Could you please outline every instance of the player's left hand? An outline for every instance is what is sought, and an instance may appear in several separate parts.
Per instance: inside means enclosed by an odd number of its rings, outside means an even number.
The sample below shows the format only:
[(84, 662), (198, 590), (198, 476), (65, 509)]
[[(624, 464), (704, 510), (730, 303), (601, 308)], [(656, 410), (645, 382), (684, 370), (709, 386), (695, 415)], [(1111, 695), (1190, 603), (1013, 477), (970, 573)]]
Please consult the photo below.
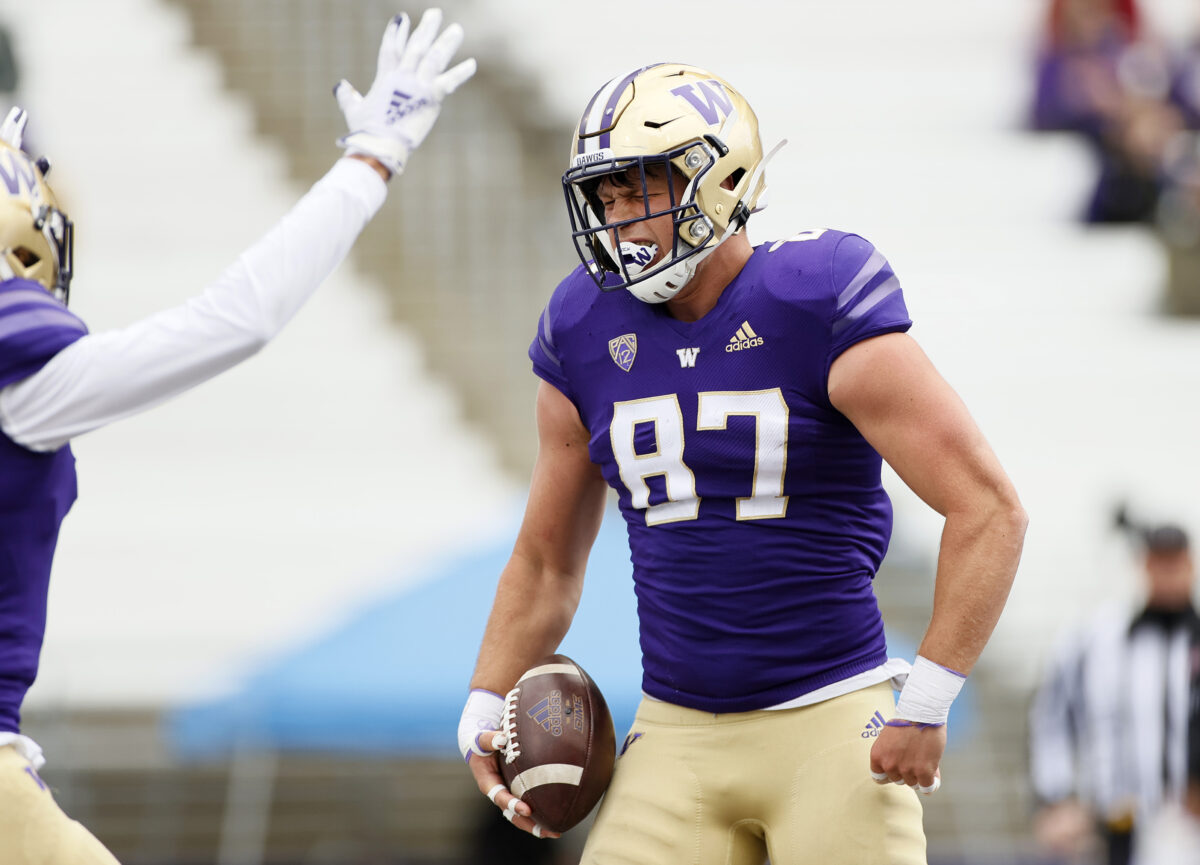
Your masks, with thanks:
[(878, 783), (897, 783), (915, 787), (921, 794), (930, 795), (940, 787), (940, 760), (945, 749), (947, 739), (945, 726), (914, 726), (886, 726), (880, 733), (871, 749), (870, 760), (870, 771), (873, 779)]
[(349, 153), (376, 158), (394, 174), (400, 173), (411, 154), (427, 136), (440, 112), (443, 100), (474, 74), (477, 65), (472, 57), (447, 70), (447, 65), (462, 43), (464, 35), (460, 24), (450, 24), (438, 35), (442, 20), (442, 11), (435, 8), (426, 11), (417, 27), (409, 34), (408, 14), (397, 15), (387, 26), (380, 49), (375, 80), (364, 97), (345, 79), (336, 84), (334, 93), (350, 131), (337, 142)]
[(559, 838), (560, 834), (545, 829), (534, 819), (529, 805), (514, 795), (507, 787), (499, 771), (498, 762), (501, 752), (493, 749), (492, 745), (499, 745), (488, 733), (480, 733), (477, 738), (477, 747), (481, 750), (489, 752), (485, 757), (472, 752), (468, 758), (468, 764), (480, 791), (490, 799), (503, 813), (506, 819), (518, 828), (540, 838)]
[(502, 750), (508, 743), (508, 734), (502, 731), (505, 700), (497, 693), (480, 687), (470, 691), (458, 725), (458, 744), (481, 793), (500, 809), (506, 819), (518, 828), (540, 838), (558, 838), (559, 834), (546, 830), (533, 818), (530, 806), (512, 793), (507, 787), (499, 769), (499, 761), (502, 757)]

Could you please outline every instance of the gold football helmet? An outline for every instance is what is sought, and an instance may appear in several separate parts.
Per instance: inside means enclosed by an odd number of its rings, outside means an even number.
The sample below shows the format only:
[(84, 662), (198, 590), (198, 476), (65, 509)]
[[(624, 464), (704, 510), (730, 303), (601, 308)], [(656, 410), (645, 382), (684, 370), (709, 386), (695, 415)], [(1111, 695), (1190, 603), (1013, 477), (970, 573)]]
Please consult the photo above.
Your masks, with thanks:
[[(654, 64), (609, 81), (590, 99), (573, 138), (569, 167), (563, 178), (576, 251), (601, 290), (628, 289), (643, 301), (657, 303), (671, 299), (693, 275), (698, 264), (727, 237), (741, 230), (765, 193), (764, 162), (756, 115), (742, 96), (725, 81), (697, 67), (678, 64)], [(622, 175), (635, 186), (641, 177), (645, 214), (631, 221), (608, 223), (595, 192), (601, 180), (608, 175)], [(670, 212), (675, 224), (673, 249), (650, 261), (658, 252), (641, 248), (615, 249), (617, 227)], [(647, 168), (667, 169), (672, 201), (669, 211), (652, 212), (644, 193)]]
[(57, 201), (44, 176), (49, 166), (45, 160), (34, 160), (7, 140), (0, 138), (0, 279), (23, 278), (39, 283), (63, 303), (67, 302), (72, 271), (73, 225), (58, 207)]

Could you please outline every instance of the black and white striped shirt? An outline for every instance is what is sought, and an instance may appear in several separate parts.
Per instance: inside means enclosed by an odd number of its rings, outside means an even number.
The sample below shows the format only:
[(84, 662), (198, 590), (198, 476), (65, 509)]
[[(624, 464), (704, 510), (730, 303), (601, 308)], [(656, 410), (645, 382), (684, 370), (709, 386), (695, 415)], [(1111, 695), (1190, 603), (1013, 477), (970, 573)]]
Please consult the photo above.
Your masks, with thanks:
[(1059, 645), (1030, 711), (1031, 770), (1034, 793), (1042, 802), (1054, 802), (1073, 796), (1090, 805), (1103, 820), (1133, 816), (1139, 822), (1156, 813), (1166, 801), (1181, 801), (1188, 778), (1188, 732), (1200, 639), (1200, 619), (1190, 606), (1175, 612), (1144, 610), (1132, 617), (1106, 612)]

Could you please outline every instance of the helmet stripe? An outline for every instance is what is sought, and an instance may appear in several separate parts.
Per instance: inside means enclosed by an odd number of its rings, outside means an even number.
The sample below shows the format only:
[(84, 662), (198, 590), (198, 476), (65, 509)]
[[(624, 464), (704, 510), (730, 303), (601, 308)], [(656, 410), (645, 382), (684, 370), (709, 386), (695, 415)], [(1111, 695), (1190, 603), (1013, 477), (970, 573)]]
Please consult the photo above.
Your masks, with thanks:
[[(577, 154), (590, 153), (610, 147), (611, 141), (609, 129), (612, 125), (612, 116), (624, 92), (637, 76), (647, 70), (663, 64), (657, 63), (641, 67), (623, 76), (612, 79), (596, 92), (586, 108), (580, 123), (577, 148)], [(601, 130), (605, 130), (598, 138), (592, 137)]]
[(608, 126), (613, 108), (625, 86), (636, 73), (610, 80), (596, 93), (582, 119), (577, 152), (581, 154), (593, 152), (608, 146), (609, 133), (605, 132), (600, 138), (595, 137), (596, 133)]

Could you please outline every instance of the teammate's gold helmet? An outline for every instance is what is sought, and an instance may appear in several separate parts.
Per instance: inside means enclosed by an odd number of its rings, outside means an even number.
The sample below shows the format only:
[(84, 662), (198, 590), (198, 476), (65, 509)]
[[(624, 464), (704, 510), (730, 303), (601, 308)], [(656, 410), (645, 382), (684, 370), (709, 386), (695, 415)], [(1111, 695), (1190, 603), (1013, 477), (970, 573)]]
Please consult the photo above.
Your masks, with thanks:
[[(693, 274), (698, 263), (726, 237), (741, 230), (765, 190), (762, 148), (756, 115), (741, 95), (727, 82), (698, 67), (678, 64), (655, 64), (609, 81), (591, 98), (573, 138), (569, 167), (563, 177), (576, 251), (602, 290), (628, 289), (643, 301), (658, 303), (672, 298)], [(610, 174), (640, 175), (644, 187), (646, 169), (655, 166), (676, 168), (678, 174), (667, 170), (674, 204), (670, 209), (676, 225), (674, 248), (647, 264), (647, 250), (614, 249), (615, 228), (632, 221), (608, 224), (595, 193), (601, 179)], [(661, 215), (646, 208), (645, 218)]]
[(72, 238), (73, 230), (72, 223), (58, 207), (56, 198), (44, 179), (44, 171), (49, 165), (43, 161), (36, 162), (22, 151), (0, 139), (0, 279), (22, 278), (37, 282), (66, 304), (71, 277)]

